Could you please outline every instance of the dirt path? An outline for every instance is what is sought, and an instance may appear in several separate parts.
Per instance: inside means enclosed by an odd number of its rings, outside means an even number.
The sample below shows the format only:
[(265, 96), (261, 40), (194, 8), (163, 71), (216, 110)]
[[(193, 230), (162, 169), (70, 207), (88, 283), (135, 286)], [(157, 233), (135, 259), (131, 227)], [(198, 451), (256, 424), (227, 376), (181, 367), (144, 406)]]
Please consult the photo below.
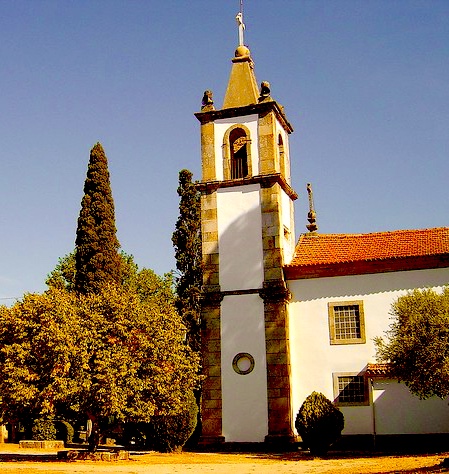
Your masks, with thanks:
[[(152, 453), (143, 455), (134, 455), (130, 461), (107, 462), (78, 461), (74, 462), (21, 462), (0, 462), (0, 474), (40, 474), (49, 473), (53, 474), (82, 473), (101, 474), (105, 473), (136, 474), (148, 473), (155, 474), (205, 473), (220, 474), (322, 474), (326, 473), (339, 474), (380, 474), (393, 473), (408, 474), (449, 472), (440, 465), (442, 461), (449, 453), (434, 455), (386, 456), (372, 456), (366, 455), (358, 457), (340, 456), (330, 456), (325, 459), (314, 459), (302, 453), (272, 454), (239, 454), (200, 453), (165, 454)], [(22, 449), (19, 453), (24, 453), (28, 450)]]

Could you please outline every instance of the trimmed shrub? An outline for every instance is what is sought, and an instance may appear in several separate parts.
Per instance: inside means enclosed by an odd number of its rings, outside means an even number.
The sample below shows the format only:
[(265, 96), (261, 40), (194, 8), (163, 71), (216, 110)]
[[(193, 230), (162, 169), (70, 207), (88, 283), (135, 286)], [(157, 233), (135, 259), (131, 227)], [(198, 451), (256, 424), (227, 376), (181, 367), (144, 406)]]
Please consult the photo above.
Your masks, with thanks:
[(75, 434), (73, 426), (68, 422), (64, 420), (55, 421), (56, 434), (57, 438), (56, 439), (62, 440), (66, 443), (72, 443)]
[(302, 405), (296, 417), (295, 426), (305, 445), (309, 450), (312, 455), (322, 456), (327, 453), (331, 445), (335, 443), (339, 438), (344, 427), (344, 417), (341, 411), (329, 400), (321, 393), (315, 392), (308, 396)]
[(147, 439), (147, 444), (151, 449), (162, 452), (175, 452), (180, 451), (194, 431), (197, 421), (198, 408), (194, 397), (192, 393), (189, 399), (186, 409), (176, 415), (166, 416), (154, 416), (151, 420), (148, 426)]
[(57, 431), (53, 420), (51, 419), (42, 418), (34, 420), (32, 430), (32, 439), (37, 441), (52, 440), (56, 440), (56, 435)]

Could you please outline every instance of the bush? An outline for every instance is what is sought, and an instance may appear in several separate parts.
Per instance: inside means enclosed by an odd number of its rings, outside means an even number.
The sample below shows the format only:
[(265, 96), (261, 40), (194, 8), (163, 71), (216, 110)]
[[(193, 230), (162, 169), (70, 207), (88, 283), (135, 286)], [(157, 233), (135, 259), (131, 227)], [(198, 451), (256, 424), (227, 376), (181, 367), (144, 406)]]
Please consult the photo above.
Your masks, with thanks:
[(37, 441), (52, 440), (56, 440), (56, 435), (57, 431), (53, 420), (51, 419), (41, 419), (35, 419), (32, 429), (32, 439)]
[(66, 443), (72, 443), (75, 434), (73, 426), (68, 422), (64, 420), (59, 420), (55, 422), (56, 434), (57, 438), (56, 439), (62, 440)]
[(295, 426), (305, 445), (309, 450), (311, 454), (320, 456), (326, 454), (330, 446), (337, 441), (344, 427), (344, 417), (340, 410), (334, 406), (332, 402), (325, 397), (322, 393), (314, 392), (308, 396), (302, 405), (296, 417)]
[(147, 445), (152, 449), (162, 452), (173, 452), (180, 451), (194, 431), (197, 421), (198, 408), (193, 393), (188, 402), (186, 409), (177, 415), (167, 416), (154, 416), (151, 420), (148, 426), (147, 439)]

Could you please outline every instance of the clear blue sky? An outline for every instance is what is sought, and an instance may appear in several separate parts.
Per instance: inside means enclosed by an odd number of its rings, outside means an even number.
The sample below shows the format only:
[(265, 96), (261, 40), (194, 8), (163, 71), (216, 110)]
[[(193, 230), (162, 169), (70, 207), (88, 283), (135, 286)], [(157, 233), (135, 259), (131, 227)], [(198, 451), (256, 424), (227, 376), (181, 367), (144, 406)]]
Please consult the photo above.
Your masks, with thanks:
[[(19, 297), (25, 292), (43, 292), (46, 275), (53, 269), (59, 258), (74, 249), (75, 233), (90, 149), (99, 140), (108, 155), (119, 239), (125, 251), (134, 255), (137, 263), (163, 274), (175, 267), (171, 239), (178, 213), (177, 181), (179, 169), (188, 168), (200, 180), (200, 153), (199, 124), (192, 113), (199, 110), (204, 89), (213, 89), (216, 108), (221, 106), (238, 37), (235, 21), (239, 0), (75, 0), (0, 0), (0, 159), (1, 165), (0, 182), (0, 298)], [(448, 0), (244, 0), (245, 42), (252, 51), (258, 81), (269, 80), (273, 97), (284, 106), (295, 131), (291, 138), (293, 186), (300, 196), (296, 206), (297, 235), (305, 230), (307, 207), (306, 183), (312, 181), (320, 233), (355, 233), (397, 229), (448, 226), (449, 199), (449, 4)]]

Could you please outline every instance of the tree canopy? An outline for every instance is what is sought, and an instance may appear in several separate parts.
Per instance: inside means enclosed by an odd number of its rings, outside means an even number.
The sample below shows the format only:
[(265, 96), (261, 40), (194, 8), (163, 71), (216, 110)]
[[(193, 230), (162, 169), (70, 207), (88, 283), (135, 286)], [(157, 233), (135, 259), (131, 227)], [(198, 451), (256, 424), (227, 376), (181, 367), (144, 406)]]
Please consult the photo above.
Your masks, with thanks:
[(81, 333), (79, 319), (76, 314), (75, 296), (59, 290), (55, 290), (42, 294), (29, 294), (10, 308), (0, 305), (0, 371), (2, 375), (0, 379), (0, 406), (1, 418), (9, 422), (53, 415), (62, 398), (71, 396), (76, 388), (75, 382), (67, 377), (69, 369), (80, 364), (77, 354), (78, 339)]
[[(161, 277), (152, 270), (147, 268), (139, 268), (135, 262), (133, 256), (121, 251), (119, 255), (121, 271), (121, 280), (119, 286), (136, 291), (142, 301), (162, 300), (174, 305), (175, 297), (173, 290), (173, 278), (170, 272)], [(75, 251), (59, 259), (58, 263), (55, 268), (48, 276), (46, 282), (49, 288), (64, 289), (68, 291), (75, 291)]]
[(115, 215), (114, 204), (111, 190), (107, 159), (101, 144), (97, 143), (91, 150), (84, 190), (78, 222), (76, 235), (75, 270), (75, 288), (78, 293), (99, 292), (106, 282), (120, 284), (121, 274), (120, 259), (118, 253), (120, 245), (116, 236)]
[(442, 292), (438, 293), (432, 289), (416, 290), (398, 298), (393, 304), (391, 310), (393, 322), (386, 334), (386, 341), (379, 337), (375, 339), (377, 350), (377, 359), (381, 362), (389, 362), (391, 367), (391, 374), (407, 385), (411, 392), (423, 399), (436, 395), (443, 398), (449, 395), (449, 287), (445, 287)]
[[(42, 294), (27, 294), (11, 308), (0, 306), (0, 419), (11, 422), (27, 419), (48, 418), (73, 413), (88, 417), (92, 424), (92, 434), (89, 440), (91, 450), (96, 450), (100, 439), (100, 422), (108, 417), (127, 422), (149, 422), (152, 417), (184, 415), (192, 398), (192, 392), (199, 387), (199, 355), (186, 344), (186, 335), (192, 330), (186, 317), (187, 328), (176, 308), (172, 273), (161, 278), (149, 269), (139, 269), (132, 256), (119, 251), (120, 246), (116, 234), (114, 209), (106, 157), (102, 147), (98, 142), (91, 150), (77, 230), (75, 251), (61, 259), (47, 280), (48, 290)], [(183, 265), (184, 273), (191, 276), (192, 270), (189, 258), (196, 254), (193, 250)], [(193, 193), (190, 173), (185, 185)], [(183, 294), (193, 295), (188, 284)], [(194, 222), (186, 219), (184, 231)]]
[(179, 273), (176, 279), (176, 291), (177, 295), (176, 306), (187, 328), (187, 341), (194, 350), (199, 351), (201, 343), (200, 334), (200, 295), (203, 275), (202, 270), (202, 254), (200, 194), (192, 180), (192, 173), (188, 170), (184, 169), (179, 172), (179, 184), (177, 192), (180, 197), (179, 214), (172, 240), (175, 250), (176, 266)]
[(149, 421), (153, 415), (173, 415), (183, 410), (193, 389), (198, 386), (198, 357), (184, 342), (185, 328), (171, 301), (160, 296), (143, 299), (136, 288), (122, 288), (115, 285), (105, 285), (101, 291), (84, 295), (58, 288), (51, 288), (41, 295), (27, 295), (12, 308), (0, 307), (0, 394), (0, 414), (4, 420), (12, 421), (26, 417), (54, 416), (70, 410), (85, 415), (92, 421), (93, 433), (91, 449), (95, 450), (99, 441), (99, 423), (102, 418), (112, 416), (121, 421)]

